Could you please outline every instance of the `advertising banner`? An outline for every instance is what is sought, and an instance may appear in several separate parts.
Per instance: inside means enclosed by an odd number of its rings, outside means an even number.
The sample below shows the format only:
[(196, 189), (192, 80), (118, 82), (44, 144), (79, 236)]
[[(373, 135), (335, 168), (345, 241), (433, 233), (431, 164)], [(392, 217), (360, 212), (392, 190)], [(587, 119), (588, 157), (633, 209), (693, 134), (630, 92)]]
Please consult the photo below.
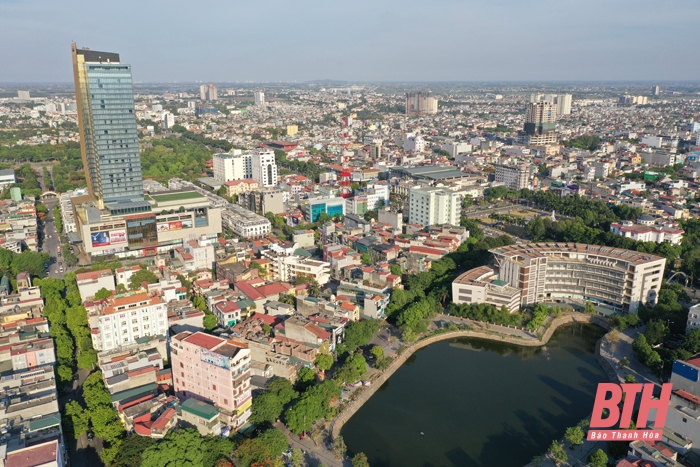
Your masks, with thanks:
[(171, 230), (168, 223), (165, 223), (161, 224), (157, 224), (157, 232), (162, 232)]
[(96, 232), (91, 234), (91, 238), (92, 246), (95, 247), (110, 245), (110, 240), (108, 232)]
[(191, 228), (193, 227), (193, 223), (191, 219), (189, 220), (185, 220), (181, 222), (182, 226), (183, 229), (187, 228)]
[(174, 222), (170, 222), (169, 225), (169, 230), (179, 230), (183, 228), (183, 223), (180, 221), (176, 221)]
[(110, 243), (113, 245), (121, 243), (126, 243), (127, 241), (126, 231), (124, 230), (116, 230), (110, 232)]

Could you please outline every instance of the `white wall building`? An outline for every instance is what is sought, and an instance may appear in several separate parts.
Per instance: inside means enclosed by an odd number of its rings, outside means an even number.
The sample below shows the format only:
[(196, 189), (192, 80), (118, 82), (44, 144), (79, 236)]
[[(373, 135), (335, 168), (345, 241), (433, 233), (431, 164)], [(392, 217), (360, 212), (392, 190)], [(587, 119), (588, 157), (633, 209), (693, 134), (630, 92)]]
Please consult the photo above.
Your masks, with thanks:
[(234, 150), (234, 153), (225, 153), (215, 154), (213, 157), (214, 178), (217, 182), (224, 183), (228, 181), (248, 179), (252, 178), (253, 153), (243, 153), (239, 150)]
[(183, 246), (187, 252), (193, 256), (193, 264), (194, 270), (205, 269), (212, 269), (215, 260), (214, 249), (212, 242), (212, 240), (205, 236), (197, 240), (183, 240)]
[(99, 305), (88, 311), (88, 319), (92, 334), (93, 346), (99, 352), (133, 344), (140, 338), (145, 336), (168, 335), (167, 306), (159, 296), (152, 297), (145, 293), (133, 295), (109, 298), (106, 303)]
[(256, 91), (255, 93), (254, 91), (254, 103), (256, 107), (264, 107), (265, 105), (265, 96), (264, 92), (260, 91)]
[(496, 164), (495, 181), (506, 186), (510, 190), (520, 190), (529, 187), (529, 181), (530, 171), (528, 167), (524, 166), (513, 166), (500, 164)]
[(411, 188), (409, 194), (409, 222), (426, 226), (446, 224), (455, 225), (459, 225), (461, 204), (459, 195), (446, 189), (435, 187), (426, 187), (422, 188)]
[(683, 237), (684, 231), (673, 224), (647, 225), (639, 223), (635, 224), (630, 221), (622, 221), (619, 223), (612, 223), (610, 226), (610, 231), (615, 234), (632, 239), (636, 241), (661, 243), (666, 242), (676, 245), (680, 245)]
[(275, 153), (271, 150), (261, 150), (252, 156), (252, 173), (250, 178), (256, 180), (261, 187), (273, 187), (278, 185), (278, 169), (276, 164)]
[(116, 290), (114, 273), (112, 273), (111, 269), (104, 269), (106, 270), (93, 271), (77, 274), (76, 279), (80, 295), (83, 301), (93, 297), (100, 289), (104, 288), (111, 292)]
[(422, 136), (411, 133), (406, 133), (403, 138), (403, 142), (402, 146), (404, 151), (411, 152), (423, 152), (425, 149), (425, 141)]

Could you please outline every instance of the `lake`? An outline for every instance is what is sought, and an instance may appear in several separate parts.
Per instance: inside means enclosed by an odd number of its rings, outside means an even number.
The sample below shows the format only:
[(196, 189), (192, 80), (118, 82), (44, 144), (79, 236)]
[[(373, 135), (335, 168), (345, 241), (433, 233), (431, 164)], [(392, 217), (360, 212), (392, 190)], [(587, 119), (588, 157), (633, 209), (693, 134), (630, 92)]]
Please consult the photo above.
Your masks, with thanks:
[(608, 381), (594, 357), (595, 342), (606, 333), (596, 325), (574, 324), (557, 329), (545, 347), (525, 347), (474, 338), (456, 338), (436, 343), (416, 352), (407, 361), (344, 426), (341, 432), (350, 453), (365, 452), (372, 467), (522, 467), (536, 455), (545, 452), (553, 439), (561, 438), (566, 428), (589, 416), (592, 409), (597, 383)]

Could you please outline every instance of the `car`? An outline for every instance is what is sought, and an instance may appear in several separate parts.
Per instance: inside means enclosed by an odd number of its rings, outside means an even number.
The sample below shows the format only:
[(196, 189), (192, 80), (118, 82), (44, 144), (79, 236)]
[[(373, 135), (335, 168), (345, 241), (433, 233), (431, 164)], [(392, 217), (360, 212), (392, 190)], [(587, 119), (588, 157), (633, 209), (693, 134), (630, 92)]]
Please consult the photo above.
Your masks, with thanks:
[(87, 433), (87, 439), (89, 440), (93, 440), (95, 436), (94, 433), (95, 432), (89, 431)]

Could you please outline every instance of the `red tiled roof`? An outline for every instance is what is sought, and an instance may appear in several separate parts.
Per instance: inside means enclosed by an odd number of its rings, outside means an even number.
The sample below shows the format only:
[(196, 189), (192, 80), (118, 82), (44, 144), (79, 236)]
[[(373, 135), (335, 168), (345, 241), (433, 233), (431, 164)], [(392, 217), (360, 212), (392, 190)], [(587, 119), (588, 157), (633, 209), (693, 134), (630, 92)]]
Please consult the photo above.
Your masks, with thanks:
[(50, 442), (36, 446), (15, 451), (8, 454), (5, 461), (5, 467), (33, 467), (42, 465), (57, 461), (58, 440), (52, 440)]
[(93, 271), (82, 273), (76, 275), (76, 281), (92, 280), (96, 280), (101, 277), (109, 275), (113, 275), (111, 269), (104, 269), (106, 270)]
[(184, 339), (188, 343), (211, 350), (212, 348), (216, 347), (225, 341), (222, 339), (202, 333), (203, 332), (198, 332), (189, 336)]
[(160, 430), (164, 429), (176, 414), (176, 410), (172, 408), (168, 408), (151, 426), (152, 430), (156, 429)]

